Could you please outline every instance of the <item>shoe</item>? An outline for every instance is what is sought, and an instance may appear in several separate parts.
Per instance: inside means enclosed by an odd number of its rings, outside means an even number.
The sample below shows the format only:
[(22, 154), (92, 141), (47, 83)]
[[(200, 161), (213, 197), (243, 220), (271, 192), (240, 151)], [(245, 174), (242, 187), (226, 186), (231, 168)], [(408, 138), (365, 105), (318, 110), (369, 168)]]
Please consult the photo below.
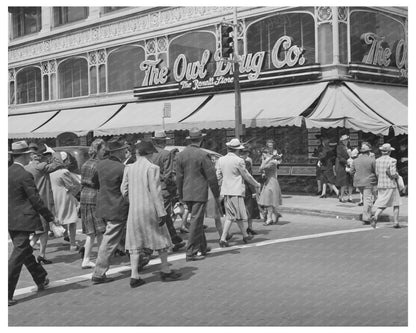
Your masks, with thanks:
[(52, 264), (52, 261), (48, 260), (45, 258), (41, 256), (38, 256), (37, 258), (37, 262), (41, 264), (47, 265), (48, 264)]
[(87, 269), (94, 268), (95, 266), (95, 264), (93, 262), (89, 261), (88, 262), (84, 264), (85, 263), (82, 263), (81, 268), (83, 269)]
[(320, 198), (327, 198), (327, 195), (325, 194), (323, 194), (318, 197)]
[(70, 245), (70, 246), (69, 250), (72, 251), (79, 251), (79, 246), (77, 245)]
[(352, 203), (353, 202), (352, 199), (349, 198), (347, 201), (347, 202)]
[(363, 223), (361, 224), (366, 225), (370, 225), (371, 224), (370, 221), (363, 221)]
[(209, 226), (203, 225), (203, 229), (207, 229), (208, 227)]
[(116, 249), (114, 253), (114, 256), (125, 256), (126, 254), (125, 252), (119, 249)]
[(172, 251), (175, 252), (179, 251), (180, 249), (186, 245), (186, 243), (184, 242), (180, 242), (182, 243), (178, 243), (173, 246)]
[(186, 256), (186, 261), (197, 261), (205, 259), (205, 256), (201, 255), (193, 255), (191, 256)]
[(173, 270), (172, 269), (170, 273), (168, 273), (160, 272), (160, 277), (163, 282), (168, 281), (166, 280), (171, 280), (171, 281), (179, 279), (182, 275), (182, 274)]
[(247, 244), (249, 240), (250, 240), (254, 237), (251, 235), (247, 235), (249, 236), (243, 237), (243, 242)]
[(224, 241), (220, 240), (219, 243), (220, 247), (222, 248), (226, 247), (229, 247), (229, 243), (226, 241)]
[(233, 234), (227, 234), (226, 237), (226, 241), (228, 241), (232, 239), (233, 238)]
[(18, 303), (17, 302), (17, 301), (12, 299), (8, 299), (8, 306), (12, 306)]
[(252, 235), (256, 235), (259, 234), (250, 228), (247, 228), (246, 230), (247, 234)]
[(273, 224), (273, 220), (267, 220), (264, 224), (263, 222), (263, 226), (268, 226)]
[(130, 286), (131, 288), (135, 288), (145, 284), (146, 283), (143, 279), (139, 278), (140, 279), (130, 278)]
[(180, 233), (183, 234), (185, 233), (189, 233), (189, 230), (187, 228), (183, 227), (180, 228)]
[(321, 191), (317, 191), (316, 194), (318, 197), (321, 193)]
[(139, 260), (139, 265), (138, 270), (139, 272), (143, 270), (143, 269), (150, 261), (150, 256), (145, 255), (141, 254), (140, 253)]
[(69, 236), (65, 236), (63, 239), (65, 240), (63, 241), (70, 242)]
[(398, 229), (402, 227), (398, 224), (400, 223), (395, 223), (397, 224), (394, 224), (393, 228), (394, 228)]
[(205, 251), (198, 252), (198, 255), (200, 252), (201, 255), (206, 256), (210, 251), (211, 253), (211, 248), (209, 247), (207, 247)]
[(78, 251), (82, 259), (84, 257), (85, 253), (85, 247), (82, 246), (79, 250), (80, 251)]
[(376, 228), (377, 220), (375, 217), (376, 216), (371, 216), (370, 218), (370, 222), (371, 226), (375, 229)]
[(45, 290), (49, 284), (49, 282), (50, 282), (48, 278), (44, 278), (46, 279), (41, 283), (37, 285), (37, 290), (40, 291)]
[(363, 206), (363, 202), (359, 202), (358, 205), (359, 206)]
[(105, 275), (102, 277), (97, 277), (93, 276), (92, 278), (92, 282), (95, 286), (95, 284), (99, 284), (106, 283), (114, 281), (114, 278), (110, 278)]

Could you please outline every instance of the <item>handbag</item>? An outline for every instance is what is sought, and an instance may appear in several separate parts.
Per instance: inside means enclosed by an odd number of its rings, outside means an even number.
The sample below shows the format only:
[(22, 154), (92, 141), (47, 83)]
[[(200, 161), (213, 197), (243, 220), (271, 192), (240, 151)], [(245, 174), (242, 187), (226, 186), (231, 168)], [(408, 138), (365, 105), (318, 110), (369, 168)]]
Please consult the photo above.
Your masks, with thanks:
[(63, 237), (65, 230), (65, 229), (62, 225), (58, 225), (52, 222), (50, 224), (50, 228), (53, 233), (55, 237), (60, 238), (58, 237)]
[(399, 176), (396, 181), (397, 181), (398, 188), (400, 192), (403, 192), (404, 191), (406, 187), (404, 183), (404, 181), (402, 177), (402, 176), (399, 175)]

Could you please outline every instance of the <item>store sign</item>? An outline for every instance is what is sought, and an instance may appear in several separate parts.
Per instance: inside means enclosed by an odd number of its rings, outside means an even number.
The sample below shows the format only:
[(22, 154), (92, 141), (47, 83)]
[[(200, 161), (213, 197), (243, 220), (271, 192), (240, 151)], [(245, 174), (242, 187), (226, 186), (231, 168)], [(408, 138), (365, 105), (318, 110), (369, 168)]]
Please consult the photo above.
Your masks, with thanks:
[[(214, 87), (234, 83), (232, 62), (222, 60), (218, 49), (214, 54), (215, 69), (213, 73), (208, 73), (207, 67), (212, 55), (210, 50), (204, 50), (200, 60), (193, 62), (189, 62), (184, 54), (180, 54), (173, 62), (173, 67), (160, 66), (161, 60), (145, 60), (140, 65), (140, 69), (146, 73), (140, 87), (151, 87), (165, 84), (171, 75), (175, 82), (179, 83), (179, 89), (186, 89), (197, 90), (208, 87)], [(275, 43), (271, 53), (271, 62), (276, 69), (281, 69), (284, 67), (293, 67), (304, 64), (306, 60), (303, 54), (304, 52), (303, 48), (293, 44), (292, 38), (288, 36), (282, 36)], [(239, 69), (241, 74), (247, 74), (249, 80), (257, 80), (261, 72), (265, 56), (265, 51), (260, 51), (255, 53), (251, 53), (241, 56), (240, 65)]]
[(408, 47), (406, 42), (402, 39), (394, 43), (393, 48), (390, 48), (387, 42), (385, 42), (385, 37), (378, 36), (377, 34), (370, 32), (361, 35), (361, 40), (364, 44), (369, 46), (369, 50), (364, 56), (362, 60), (363, 63), (371, 65), (377, 65), (383, 67), (395, 66), (399, 69), (402, 76), (407, 77), (407, 59)]

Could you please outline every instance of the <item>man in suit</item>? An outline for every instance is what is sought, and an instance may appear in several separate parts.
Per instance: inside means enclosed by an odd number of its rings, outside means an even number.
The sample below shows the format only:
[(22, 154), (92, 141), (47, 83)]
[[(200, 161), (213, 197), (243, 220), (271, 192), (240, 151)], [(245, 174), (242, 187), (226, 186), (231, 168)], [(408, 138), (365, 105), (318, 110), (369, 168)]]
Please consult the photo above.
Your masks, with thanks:
[(14, 246), (8, 262), (8, 306), (16, 304), (13, 296), (20, 274), (23, 265), (25, 265), (30, 273), (39, 290), (43, 290), (49, 283), (47, 273), (40, 263), (35, 260), (29, 238), (30, 234), (43, 229), (39, 213), (48, 222), (54, 222), (55, 220), (53, 215), (43, 202), (36, 187), (32, 174), (25, 170), (24, 166), (29, 162), (32, 152), (25, 141), (20, 141), (12, 144), (12, 149), (11, 153), (14, 158), (14, 163), (9, 167), (8, 178), (8, 226), (9, 234)]
[(374, 205), (376, 209), (375, 215), (371, 217), (371, 224), (373, 228), (375, 228), (379, 216), (386, 207), (393, 207), (394, 228), (400, 228), (399, 221), (399, 207), (401, 204), (401, 199), (397, 184), (398, 173), (396, 167), (397, 162), (395, 158), (390, 157), (391, 151), (396, 150), (388, 143), (384, 143), (379, 149), (382, 155), (376, 159), (376, 165), (375, 172), (378, 179), (378, 185), (377, 183), (378, 193), (377, 199)]
[[(189, 132), (187, 139), (191, 141), (190, 145), (177, 155), (176, 168), (176, 180), (178, 191), (180, 201), (185, 202), (191, 214), (191, 222), (186, 250), (186, 260), (191, 261), (204, 259), (208, 251), (203, 225), (205, 210), (208, 198), (208, 186), (211, 188), (214, 198), (218, 199), (219, 195), (219, 189), (214, 166), (208, 153), (202, 150), (200, 146), (204, 136), (198, 128), (192, 128)], [(197, 255), (199, 250), (202, 255)]]
[(351, 168), (351, 175), (353, 178), (353, 183), (354, 187), (358, 188), (362, 195), (363, 205), (363, 211), (362, 218), (363, 224), (370, 224), (370, 220), (372, 212), (372, 208), (374, 200), (374, 195), (376, 188), (377, 182), (377, 178), (375, 174), (375, 170), (376, 162), (374, 156), (370, 156), (371, 148), (370, 144), (367, 142), (363, 142), (361, 146), (360, 153), (358, 157), (352, 161)]
[(165, 209), (167, 213), (166, 223), (172, 242), (174, 246), (171, 251), (176, 252), (185, 245), (182, 238), (177, 233), (172, 220), (172, 201), (176, 195), (176, 186), (174, 176), (174, 157), (172, 153), (165, 149), (168, 138), (164, 130), (155, 131), (154, 136), (152, 139), (157, 152), (152, 154), (151, 161), (152, 163), (158, 165), (160, 169), (160, 180)]
[(236, 222), (243, 236), (243, 240), (245, 243), (253, 237), (248, 235), (242, 222), (247, 220), (247, 216), (246, 207), (244, 202), (245, 192), (245, 181), (252, 185), (258, 194), (260, 189), (260, 185), (247, 170), (243, 159), (239, 157), (239, 153), (244, 147), (237, 138), (236, 138), (226, 143), (228, 154), (219, 158), (217, 166), (217, 177), (221, 184), (221, 190), (220, 194), (224, 197), (224, 203), (226, 218), (224, 225), (223, 232), (219, 243), (221, 247), (228, 247), (228, 242), (226, 241), (226, 237), (232, 223), (232, 222)]
[(108, 270), (110, 265), (110, 258), (116, 250), (123, 237), (124, 231), (126, 224), (129, 204), (123, 197), (120, 190), (125, 166), (122, 162), (125, 156), (125, 152), (128, 147), (120, 138), (116, 137), (108, 141), (107, 146), (108, 158), (101, 160), (97, 163), (97, 177), (94, 177), (93, 181), (99, 190), (97, 194), (96, 217), (104, 219), (106, 223), (106, 230), (103, 236), (103, 239), (99, 249), (95, 268), (92, 277), (93, 284), (98, 284), (113, 281), (113, 279), (106, 276)]

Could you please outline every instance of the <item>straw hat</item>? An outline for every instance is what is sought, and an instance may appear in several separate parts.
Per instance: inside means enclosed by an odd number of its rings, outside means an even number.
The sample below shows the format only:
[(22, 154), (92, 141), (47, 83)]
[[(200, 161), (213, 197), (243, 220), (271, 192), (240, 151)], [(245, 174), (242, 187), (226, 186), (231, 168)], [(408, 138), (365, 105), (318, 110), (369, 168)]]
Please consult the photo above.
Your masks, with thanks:
[(239, 139), (235, 138), (231, 140), (229, 141), (231, 142), (227, 142), (226, 145), (229, 148), (238, 150), (236, 149), (243, 149), (245, 148), (241, 143)]

